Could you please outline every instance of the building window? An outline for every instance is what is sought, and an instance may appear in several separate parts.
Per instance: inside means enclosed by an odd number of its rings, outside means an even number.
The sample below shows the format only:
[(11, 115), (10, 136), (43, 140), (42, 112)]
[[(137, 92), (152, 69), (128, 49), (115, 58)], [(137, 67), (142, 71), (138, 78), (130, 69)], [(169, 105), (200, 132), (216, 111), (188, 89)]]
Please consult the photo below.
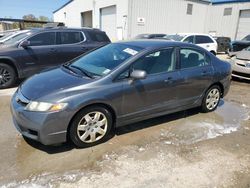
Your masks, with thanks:
[(224, 16), (227, 16), (232, 15), (232, 8), (225, 8), (224, 11)]
[(187, 13), (188, 15), (192, 15), (193, 8), (193, 4), (187, 4)]
[(65, 11), (64, 14), (64, 19), (66, 19), (67, 15)]

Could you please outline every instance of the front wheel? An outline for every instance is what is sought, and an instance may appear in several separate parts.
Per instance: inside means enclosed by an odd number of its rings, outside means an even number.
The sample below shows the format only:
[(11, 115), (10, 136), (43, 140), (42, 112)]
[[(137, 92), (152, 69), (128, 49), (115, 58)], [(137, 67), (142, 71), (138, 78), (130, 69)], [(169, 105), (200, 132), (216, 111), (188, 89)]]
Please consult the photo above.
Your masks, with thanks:
[(219, 86), (215, 85), (210, 88), (209, 88), (204, 97), (202, 103), (202, 107), (201, 105), (202, 112), (209, 112), (214, 111), (217, 107), (219, 103), (221, 96), (221, 90)]
[(70, 126), (69, 133), (70, 138), (75, 145), (79, 147), (88, 147), (96, 145), (105, 141), (108, 137), (113, 123), (112, 118), (112, 114), (105, 108), (101, 106), (94, 106), (81, 110), (74, 118)]

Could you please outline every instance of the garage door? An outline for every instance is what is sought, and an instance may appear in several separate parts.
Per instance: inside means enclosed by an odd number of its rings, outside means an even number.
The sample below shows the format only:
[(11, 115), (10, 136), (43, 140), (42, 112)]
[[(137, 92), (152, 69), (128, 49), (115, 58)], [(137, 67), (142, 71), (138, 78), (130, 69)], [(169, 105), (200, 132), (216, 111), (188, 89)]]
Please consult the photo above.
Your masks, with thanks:
[(236, 39), (239, 40), (245, 37), (245, 36), (250, 34), (250, 10), (241, 10), (240, 15), (238, 28), (237, 35)]
[(117, 40), (116, 25), (116, 6), (109, 6), (111, 7), (106, 7), (101, 9), (100, 12), (101, 15), (99, 16), (101, 17), (100, 22), (101, 30), (105, 31), (111, 40), (113, 41)]

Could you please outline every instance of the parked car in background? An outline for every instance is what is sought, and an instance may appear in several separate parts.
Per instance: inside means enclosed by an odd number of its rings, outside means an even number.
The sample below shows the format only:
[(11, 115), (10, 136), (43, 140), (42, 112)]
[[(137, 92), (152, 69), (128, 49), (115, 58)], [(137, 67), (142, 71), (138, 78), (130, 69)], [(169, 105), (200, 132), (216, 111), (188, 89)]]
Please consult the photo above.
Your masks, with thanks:
[(218, 45), (217, 52), (223, 52), (228, 53), (228, 52), (230, 48), (231, 41), (230, 37), (216, 36), (217, 37), (213, 37), (217, 42)]
[(250, 46), (250, 35), (248, 35), (241, 40), (232, 41), (231, 44), (229, 51), (229, 55), (232, 56), (236, 54), (237, 52), (242, 50)]
[(180, 33), (178, 34), (166, 35), (164, 38), (175, 41), (185, 42), (198, 45), (199, 46), (205, 49), (215, 55), (217, 54), (217, 51), (218, 45), (215, 39), (211, 38), (213, 37), (207, 34), (191, 33)]
[(140, 34), (136, 36), (135, 39), (149, 39), (162, 38), (166, 36), (166, 34)]
[(1, 38), (0, 39), (0, 44), (4, 44), (5, 42), (19, 37), (20, 35), (21, 37), (23, 33), (29, 32), (29, 30), (20, 30), (22, 31), (17, 31), (13, 33), (8, 34), (4, 36)]
[(232, 76), (235, 77), (242, 79), (250, 80), (250, 47), (247, 48), (239, 52), (233, 57), (232, 56), (230, 63), (231, 61), (232, 67)]
[(11, 86), (15, 83), (18, 78), (26, 78), (45, 69), (57, 66), (66, 62), (88, 51), (93, 49), (110, 43), (110, 40), (106, 34), (106, 33), (97, 29), (84, 28), (78, 29), (59, 27), (60, 28), (55, 28), (33, 29), (28, 32), (22, 34), (17, 37), (5, 42), (4, 45), (0, 45), (0, 88), (6, 88)]
[(86, 54), (65, 64), (60, 67), (37, 74), (25, 81), (13, 96), (11, 104), (11, 109), (15, 126), (20, 131), (22, 135), (48, 145), (64, 142), (69, 138), (79, 147), (89, 147), (107, 140), (111, 130), (127, 124), (199, 106), (203, 112), (210, 112), (216, 109), (221, 98), (225, 96), (229, 91), (231, 76), (231, 65), (227, 62), (222, 61), (201, 47), (187, 43), (158, 40), (136, 40), (132, 41), (113, 43)]

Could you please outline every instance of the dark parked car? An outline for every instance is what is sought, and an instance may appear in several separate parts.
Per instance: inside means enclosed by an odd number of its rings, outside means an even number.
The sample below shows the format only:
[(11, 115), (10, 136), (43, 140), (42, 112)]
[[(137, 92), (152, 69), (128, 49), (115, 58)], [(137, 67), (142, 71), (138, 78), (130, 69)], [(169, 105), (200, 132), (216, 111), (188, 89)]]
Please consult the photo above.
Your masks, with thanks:
[(230, 37), (223, 37), (217, 36), (219, 37), (213, 37), (217, 42), (218, 46), (217, 48), (217, 52), (225, 52), (227, 53), (230, 48), (231, 41)]
[(209, 112), (215, 110), (221, 98), (227, 94), (230, 86), (231, 72), (230, 63), (222, 61), (201, 47), (192, 44), (177, 42), (170, 42), (162, 40), (146, 40), (144, 41), (130, 41), (110, 44), (82, 56), (60, 67), (35, 75), (24, 82), (13, 96), (11, 106), (14, 123), (23, 136), (36, 140), (46, 145), (64, 142), (69, 138), (79, 147), (93, 146), (106, 140), (111, 130), (117, 127), (150, 118), (195, 107), (201, 107), (203, 112)]
[(33, 29), (28, 32), (20, 34), (19, 36), (11, 40), (7, 41), (2, 45), (0, 47), (0, 88), (6, 88), (11, 86), (15, 83), (18, 78), (26, 78), (36, 73), (49, 68), (57, 66), (66, 62), (90, 50), (110, 43), (110, 41), (105, 32), (95, 29), (84, 28), (80, 29), (73, 29), (62, 27), (55, 28)]
[(241, 40), (236, 41), (232, 41), (231, 44), (229, 51), (229, 55), (235, 55), (235, 52), (237, 52), (242, 50), (250, 46), (250, 35), (248, 35)]
[(140, 34), (136, 36), (135, 39), (158, 39), (162, 38), (166, 36), (166, 34)]

